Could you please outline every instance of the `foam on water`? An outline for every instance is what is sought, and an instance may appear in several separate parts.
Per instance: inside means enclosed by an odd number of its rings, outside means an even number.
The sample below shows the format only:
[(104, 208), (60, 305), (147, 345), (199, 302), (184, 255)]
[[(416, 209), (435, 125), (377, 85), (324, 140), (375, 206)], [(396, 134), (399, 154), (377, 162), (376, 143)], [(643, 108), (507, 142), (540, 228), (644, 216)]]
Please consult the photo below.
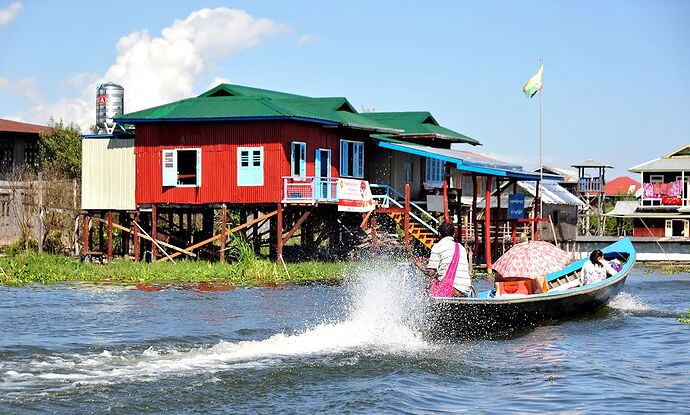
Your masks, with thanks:
[(641, 312), (648, 311), (652, 308), (637, 296), (626, 292), (622, 292), (617, 295), (609, 302), (608, 306), (615, 309), (623, 311), (632, 312)]
[[(5, 362), (0, 365), (0, 390), (17, 393), (27, 387), (61, 388), (66, 385), (105, 384), (135, 379), (145, 381), (167, 376), (183, 376), (196, 373), (259, 367), (280, 364), (288, 364), (291, 359), (302, 356), (326, 356), (352, 352), (366, 354), (414, 354), (429, 347), (416, 328), (424, 306), (417, 276), (404, 267), (366, 263), (346, 279), (346, 294), (343, 304), (346, 318), (336, 321), (325, 315), (322, 323), (296, 334), (279, 333), (263, 340), (234, 342), (226, 341), (189, 350), (161, 349), (150, 348), (142, 352), (130, 350), (116, 351), (103, 350), (92, 354), (52, 355), (28, 362)], [(359, 359), (349, 356), (335, 364), (353, 364)]]

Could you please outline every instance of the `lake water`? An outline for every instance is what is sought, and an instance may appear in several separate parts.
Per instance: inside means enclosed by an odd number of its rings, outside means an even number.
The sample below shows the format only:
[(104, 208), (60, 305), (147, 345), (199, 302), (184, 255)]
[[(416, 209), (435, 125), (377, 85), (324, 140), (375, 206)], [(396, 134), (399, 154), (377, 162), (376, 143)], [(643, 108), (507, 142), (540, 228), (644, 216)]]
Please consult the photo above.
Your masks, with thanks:
[(125, 287), (91, 286), (79, 284), (14, 288), (0, 287), (0, 414), (86, 413), (432, 413), (445, 412), (496, 413), (535, 412), (566, 413), (690, 413), (690, 326), (675, 320), (690, 308), (690, 275), (645, 274), (639, 267), (631, 273), (624, 289), (610, 305), (593, 316), (534, 328), (498, 338), (431, 342), (422, 335), (424, 305), (419, 299), (419, 283), (393, 270), (366, 265), (341, 286), (305, 286), (208, 292), (168, 289), (151, 293)]

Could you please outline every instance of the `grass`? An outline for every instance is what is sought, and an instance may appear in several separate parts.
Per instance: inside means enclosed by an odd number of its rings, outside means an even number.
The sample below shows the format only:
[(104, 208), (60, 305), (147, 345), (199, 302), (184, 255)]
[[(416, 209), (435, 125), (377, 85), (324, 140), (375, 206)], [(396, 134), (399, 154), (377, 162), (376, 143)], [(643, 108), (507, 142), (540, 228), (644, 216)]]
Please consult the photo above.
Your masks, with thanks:
[(651, 273), (656, 272), (660, 273), (664, 275), (672, 275), (682, 273), (690, 273), (690, 265), (681, 264), (655, 263), (643, 263), (642, 265), (645, 269), (645, 273)]
[(339, 280), (350, 264), (344, 262), (318, 262), (314, 261), (286, 264), (289, 277), (282, 265), (272, 261), (246, 257), (231, 263), (216, 263), (186, 260), (176, 262), (150, 263), (138, 263), (125, 259), (117, 259), (106, 265), (83, 262), (75, 258), (58, 255), (29, 252), (8, 255), (0, 259), (0, 285), (21, 285), (33, 283), (49, 284), (69, 281), (118, 283), (127, 285), (150, 284), (165, 284), (207, 282), (216, 282), (245, 287), (275, 284)]

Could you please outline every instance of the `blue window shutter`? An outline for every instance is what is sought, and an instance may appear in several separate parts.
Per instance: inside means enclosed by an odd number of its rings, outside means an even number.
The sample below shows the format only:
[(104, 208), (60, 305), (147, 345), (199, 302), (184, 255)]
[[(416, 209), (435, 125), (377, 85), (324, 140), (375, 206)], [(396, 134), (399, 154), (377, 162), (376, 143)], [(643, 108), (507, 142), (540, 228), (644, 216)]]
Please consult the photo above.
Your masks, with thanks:
[(169, 187), (173, 187), (177, 185), (177, 154), (176, 150), (162, 150), (162, 186)]
[(315, 154), (315, 177), (321, 177), (321, 155), (319, 149), (316, 149)]
[(296, 161), (295, 142), (292, 142), (291, 145), (290, 167), (290, 175), (294, 177), (295, 165)]
[(348, 142), (346, 141), (341, 140), (340, 163), (340, 175), (343, 176), (347, 176), (349, 175), (348, 166)]
[(363, 143), (354, 143), (355, 155), (353, 163), (354, 176), (359, 178), (363, 178), (364, 174), (363, 175), (364, 155), (364, 147)]
[(199, 187), (201, 186), (201, 178), (202, 166), (201, 153), (201, 149), (197, 149), (196, 152), (196, 186)]
[(306, 174), (306, 143), (301, 143), (300, 146), (300, 176), (305, 178)]
[(237, 182), (238, 186), (263, 186), (264, 182), (264, 158), (263, 147), (237, 147)]

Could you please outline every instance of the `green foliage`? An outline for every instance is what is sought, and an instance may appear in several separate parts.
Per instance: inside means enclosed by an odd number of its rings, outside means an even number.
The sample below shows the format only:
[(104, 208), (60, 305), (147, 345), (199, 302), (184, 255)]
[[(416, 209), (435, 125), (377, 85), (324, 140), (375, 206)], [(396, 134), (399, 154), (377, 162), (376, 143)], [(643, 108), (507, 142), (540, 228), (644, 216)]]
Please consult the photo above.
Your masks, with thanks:
[(77, 178), (81, 176), (81, 133), (79, 127), (74, 124), (65, 125), (62, 120), (57, 122), (51, 118), (50, 122), (51, 130), (40, 133), (39, 148), (39, 160), (42, 170), (63, 178)]
[(144, 263), (137, 263), (124, 259), (118, 259), (105, 265), (83, 262), (77, 259), (65, 256), (22, 251), (14, 248), (9, 252), (5, 251), (6, 256), (0, 258), (0, 285), (20, 285), (34, 283), (46, 284), (71, 281), (106, 282), (130, 285), (155, 283), (169, 284), (207, 282), (220, 282), (240, 287), (257, 286), (268, 284), (282, 284), (288, 282), (308, 282), (340, 279), (349, 265), (344, 262), (305, 262), (286, 265), (289, 273), (289, 278), (282, 266), (272, 261), (258, 259), (245, 253), (242, 261), (231, 263), (215, 263), (186, 260), (174, 262)]
[(682, 315), (677, 319), (680, 323), (689, 324), (690, 326), (690, 309), (689, 307), (688, 312), (686, 315)]

